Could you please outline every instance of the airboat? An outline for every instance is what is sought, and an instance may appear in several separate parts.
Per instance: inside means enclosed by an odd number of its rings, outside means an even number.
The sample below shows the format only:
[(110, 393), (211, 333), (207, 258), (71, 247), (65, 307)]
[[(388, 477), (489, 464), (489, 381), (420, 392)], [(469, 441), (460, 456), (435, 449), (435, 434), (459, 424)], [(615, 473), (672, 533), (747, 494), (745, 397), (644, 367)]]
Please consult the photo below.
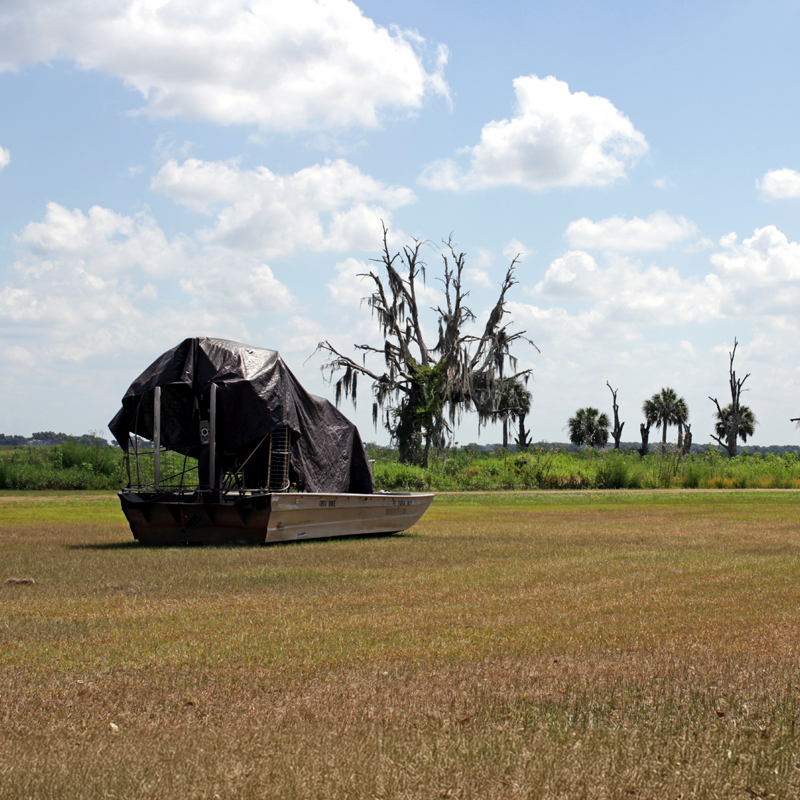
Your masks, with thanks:
[(276, 351), (215, 338), (190, 338), (162, 355), (132, 383), (109, 427), (123, 451), (124, 486), (118, 494), (134, 538), (145, 545), (208, 544), (261, 544), (319, 538), (398, 533), (413, 526), (430, 506), (433, 493), (375, 492), (371, 466), (357, 428), (329, 401), (306, 392)]

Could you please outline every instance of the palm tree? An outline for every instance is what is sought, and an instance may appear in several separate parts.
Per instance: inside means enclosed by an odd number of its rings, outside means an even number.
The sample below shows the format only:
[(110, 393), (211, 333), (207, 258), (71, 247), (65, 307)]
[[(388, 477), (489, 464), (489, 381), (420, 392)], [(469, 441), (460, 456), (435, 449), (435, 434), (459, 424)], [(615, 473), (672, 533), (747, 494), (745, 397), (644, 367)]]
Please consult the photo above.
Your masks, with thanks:
[(602, 447), (606, 445), (609, 435), (610, 421), (607, 414), (599, 412), (596, 408), (588, 407), (578, 409), (574, 416), (568, 419), (569, 438), (571, 443), (579, 446), (584, 445), (594, 447)]
[(671, 425), (679, 425), (682, 433), (682, 427), (689, 418), (688, 406), (684, 398), (680, 398), (674, 390), (668, 387), (662, 389), (648, 400), (644, 401), (642, 408), (648, 425), (654, 424), (662, 427), (662, 455), (666, 453), (666, 446), (667, 428)]
[(522, 381), (516, 378), (510, 378), (503, 381), (499, 394), (498, 401), (499, 406), (497, 414), (502, 422), (503, 448), (508, 448), (508, 425), (509, 419), (516, 420), (523, 419), (530, 410), (531, 404), (531, 394)]
[[(742, 442), (746, 442), (748, 437), (753, 437), (755, 425), (758, 423), (752, 410), (746, 405), (739, 405), (738, 434), (738, 438), (741, 438)], [(729, 418), (733, 411), (732, 403), (725, 407), (715, 412), (715, 431), (718, 437), (721, 439), (727, 436)]]
[(511, 411), (511, 418), (517, 422), (519, 429), (519, 434), (515, 441), (520, 450), (526, 450), (529, 444), (528, 434), (525, 430), (525, 421), (526, 415), (531, 411), (532, 396), (530, 391), (520, 381), (515, 379), (514, 382), (514, 395), (516, 408)]

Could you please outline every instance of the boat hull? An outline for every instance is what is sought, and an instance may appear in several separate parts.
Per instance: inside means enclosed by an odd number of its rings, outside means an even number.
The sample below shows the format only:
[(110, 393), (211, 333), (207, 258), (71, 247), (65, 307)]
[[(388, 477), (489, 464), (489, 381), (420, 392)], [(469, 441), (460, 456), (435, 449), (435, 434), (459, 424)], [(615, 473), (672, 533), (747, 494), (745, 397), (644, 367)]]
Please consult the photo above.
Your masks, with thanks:
[(216, 502), (193, 495), (185, 496), (123, 491), (119, 493), (123, 511), (130, 525), (134, 538), (146, 545), (201, 544), (259, 544), (347, 536), (397, 533), (408, 529), (418, 522), (433, 500), (434, 494), (390, 493), (359, 494), (287, 493), (258, 493)]

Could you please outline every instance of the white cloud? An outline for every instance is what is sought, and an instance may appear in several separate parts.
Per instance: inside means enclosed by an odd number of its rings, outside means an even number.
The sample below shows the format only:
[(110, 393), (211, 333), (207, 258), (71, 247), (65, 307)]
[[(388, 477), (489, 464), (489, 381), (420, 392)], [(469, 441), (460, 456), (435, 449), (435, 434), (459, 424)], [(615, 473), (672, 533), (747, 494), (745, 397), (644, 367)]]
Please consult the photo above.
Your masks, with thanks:
[(367, 297), (371, 292), (374, 285), (371, 279), (362, 277), (373, 270), (375, 266), (353, 258), (349, 258), (336, 265), (337, 275), (335, 279), (326, 284), (332, 300), (338, 305), (354, 309), (359, 307), (363, 298)]
[[(545, 347), (548, 357), (576, 359), (576, 349), (586, 352), (575, 363), (589, 364), (593, 357), (601, 358), (604, 346), (609, 352), (630, 351), (627, 343), (642, 341), (652, 327), (704, 326), (735, 321), (739, 331), (756, 325), (776, 348), (786, 350), (788, 343), (800, 339), (800, 244), (791, 241), (773, 225), (755, 231), (739, 245), (735, 233), (721, 239), (722, 251), (709, 256), (713, 270), (703, 277), (683, 276), (675, 268), (666, 268), (607, 253), (603, 265), (585, 251), (573, 250), (552, 261), (542, 281), (527, 291), (536, 304), (513, 302), (509, 307), (516, 321), (525, 325), (538, 345)], [(691, 360), (700, 355), (696, 344), (684, 336), (679, 349)]]
[(598, 272), (599, 268), (594, 258), (587, 253), (580, 251), (572, 251), (554, 260), (546, 272), (544, 280), (538, 283), (533, 291), (537, 295), (557, 297), (562, 296), (574, 297), (593, 296), (596, 292), (595, 284), (589, 279), (592, 274)]
[(32, 362), (33, 356), (30, 351), (23, 347), (18, 345), (13, 345), (5, 349), (6, 358), (10, 361), (23, 365), (30, 365)]
[(571, 251), (552, 262), (543, 279), (532, 291), (535, 296), (594, 301), (594, 309), (602, 318), (624, 323), (672, 325), (707, 321), (720, 318), (723, 288), (718, 277), (712, 273), (702, 280), (683, 278), (674, 268), (664, 269), (654, 265), (643, 267), (640, 262), (618, 257), (609, 257), (609, 267), (600, 267), (592, 256), (582, 251)]
[[(266, 337), (284, 356), (293, 355), (291, 362), (293, 372), (300, 377), (305, 386), (309, 386), (308, 379), (319, 381), (320, 377), (319, 371), (320, 359), (308, 359), (316, 350), (319, 342), (331, 336), (330, 328), (320, 323), (319, 319), (297, 315), (293, 315), (279, 328), (272, 329)], [(305, 376), (301, 377), (304, 372)]]
[(510, 261), (518, 257), (521, 261), (532, 252), (531, 250), (518, 240), (514, 238), (503, 248), (503, 255)]
[(149, 275), (162, 277), (181, 271), (186, 266), (188, 241), (180, 236), (170, 242), (152, 217), (145, 211), (132, 216), (122, 215), (95, 205), (85, 214), (79, 209), (70, 210), (56, 203), (50, 202), (43, 221), (28, 223), (15, 239), (25, 253), (15, 264), (16, 269), (32, 276), (39, 276), (53, 268), (55, 263), (75, 269), (84, 269), (88, 264), (92, 275), (107, 277), (135, 268)]
[[(544, 354), (550, 357), (569, 352), (570, 359), (580, 359), (580, 352), (586, 344), (615, 338), (618, 334), (619, 326), (614, 324), (610, 325), (601, 313), (594, 309), (574, 314), (561, 307), (546, 307), (514, 301), (507, 303), (509, 319), (513, 319), (515, 329), (524, 329), (526, 333), (542, 350)], [(554, 347), (559, 348), (554, 353)]]
[(628, 219), (617, 216), (595, 222), (587, 218), (582, 218), (570, 223), (564, 235), (569, 246), (574, 248), (612, 250), (620, 252), (643, 252), (663, 250), (672, 245), (698, 235), (697, 225), (684, 217), (674, 217), (663, 211), (657, 211), (645, 219), (635, 217)]
[(154, 155), (159, 162), (163, 163), (169, 160), (187, 159), (192, 156), (192, 152), (196, 146), (194, 142), (187, 140), (180, 142), (176, 141), (171, 133), (162, 133), (157, 138), (153, 146), (153, 151)]
[[(219, 247), (200, 247), (180, 236), (170, 240), (146, 211), (129, 217), (95, 205), (85, 214), (50, 202), (44, 220), (27, 224), (15, 239), (19, 252), (5, 284), (0, 284), (0, 331), (5, 338), (20, 338), (41, 357), (72, 361), (141, 348), (170, 346), (187, 335), (212, 331), (220, 335), (247, 336), (241, 317), (267, 311), (287, 312), (295, 299), (265, 263)], [(176, 279), (185, 296), (176, 300)]]
[(481, 269), (492, 266), (494, 259), (494, 255), (490, 249), (477, 247), (474, 251), (471, 257), (471, 262), (474, 267)]
[(378, 26), (350, 0), (219, 0), (213, 3), (188, 3), (177, 0), (120, 0), (111, 4), (89, 1), (29, 0), (12, 4), (0, 18), (0, 69), (16, 69), (22, 64), (61, 58), (74, 60), (81, 68), (99, 70), (118, 76), (147, 100), (147, 114), (165, 117), (177, 116), (226, 124), (258, 124), (261, 128), (285, 131), (376, 126), (383, 116), (419, 110), (428, 94), (449, 95), (443, 72), (448, 56), (445, 46), (436, 47), (430, 72), (425, 65), (428, 50), (424, 39), (414, 32)]
[(567, 84), (551, 76), (543, 79), (532, 75), (517, 78), (513, 81), (517, 100), (515, 117), (509, 119), (489, 122), (482, 129), (480, 143), (460, 151), (471, 156), (470, 166), (465, 173), (454, 160), (448, 159), (435, 162), (426, 168), (419, 181), (430, 188), (452, 190), (477, 189), (505, 186), (520, 186), (533, 191), (546, 191), (555, 187), (603, 186), (625, 177), (627, 168), (635, 163), (649, 148), (645, 138), (608, 99), (579, 92), (571, 93)]
[(10, 163), (10, 152), (6, 149), (0, 147), (0, 172)]
[(756, 186), (760, 191), (763, 200), (800, 198), (800, 172), (787, 168), (767, 172), (760, 181), (756, 180)]
[(710, 258), (726, 288), (726, 301), (725, 312), (733, 316), (745, 313), (770, 315), (777, 314), (796, 315), (800, 306), (800, 244), (788, 241), (787, 237), (773, 225), (755, 230), (753, 237), (744, 240), (739, 246), (734, 233), (724, 237), (720, 243), (725, 252), (713, 254)]
[(655, 188), (662, 190), (672, 189), (675, 188), (675, 184), (666, 176), (662, 176), (652, 180), (651, 185)]
[(309, 250), (342, 252), (351, 249), (373, 249), (380, 246), (382, 239), (381, 219), (389, 225), (392, 209), (411, 203), (416, 199), (412, 191), (404, 187), (388, 187), (343, 160), (327, 161), (288, 175), (278, 175), (263, 167), (244, 171), (234, 162), (206, 162), (190, 158), (181, 164), (174, 160), (168, 161), (152, 180), (152, 188), (201, 213), (217, 215), (214, 227), (197, 233), (201, 240), (269, 258), (290, 253), (298, 247)]
[(205, 270), (198, 275), (180, 280), (180, 285), (185, 294), (201, 300), (205, 306), (229, 310), (236, 313), (278, 312), (287, 310), (294, 301), (293, 297), (287, 287), (277, 279), (268, 265), (247, 263), (231, 263), (230, 254), (226, 254), (225, 265)]
[(468, 282), (473, 285), (482, 288), (493, 288), (494, 284), (486, 271), (478, 268), (467, 268), (465, 271), (465, 276)]
[(158, 289), (156, 285), (152, 283), (148, 283), (143, 286), (139, 292), (139, 297), (143, 299), (143, 300), (152, 301), (156, 300), (158, 297)]
[(6, 338), (12, 336), (25, 342), (27, 349), (36, 351), (39, 362), (53, 356), (68, 361), (78, 361), (88, 356), (106, 353), (116, 345), (125, 343), (129, 346), (150, 332), (144, 321), (142, 313), (136, 308), (135, 299), (128, 296), (125, 286), (113, 281), (105, 281), (81, 268), (50, 263), (46, 278), (19, 280), (0, 286), (0, 329)]

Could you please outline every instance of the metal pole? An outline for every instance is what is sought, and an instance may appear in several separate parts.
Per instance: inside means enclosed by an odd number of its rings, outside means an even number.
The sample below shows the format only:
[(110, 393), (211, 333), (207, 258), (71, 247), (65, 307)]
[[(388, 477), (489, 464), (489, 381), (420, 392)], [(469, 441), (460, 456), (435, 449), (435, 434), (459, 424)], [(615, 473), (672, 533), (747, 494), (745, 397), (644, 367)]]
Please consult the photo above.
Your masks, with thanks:
[(158, 492), (160, 483), (160, 457), (161, 435), (161, 387), (155, 387), (154, 394), (154, 431), (153, 435), (154, 451), (154, 489)]
[(212, 383), (210, 387), (209, 451), (209, 475), (211, 488), (215, 490), (218, 488), (216, 484), (216, 424), (217, 402), (217, 386)]

